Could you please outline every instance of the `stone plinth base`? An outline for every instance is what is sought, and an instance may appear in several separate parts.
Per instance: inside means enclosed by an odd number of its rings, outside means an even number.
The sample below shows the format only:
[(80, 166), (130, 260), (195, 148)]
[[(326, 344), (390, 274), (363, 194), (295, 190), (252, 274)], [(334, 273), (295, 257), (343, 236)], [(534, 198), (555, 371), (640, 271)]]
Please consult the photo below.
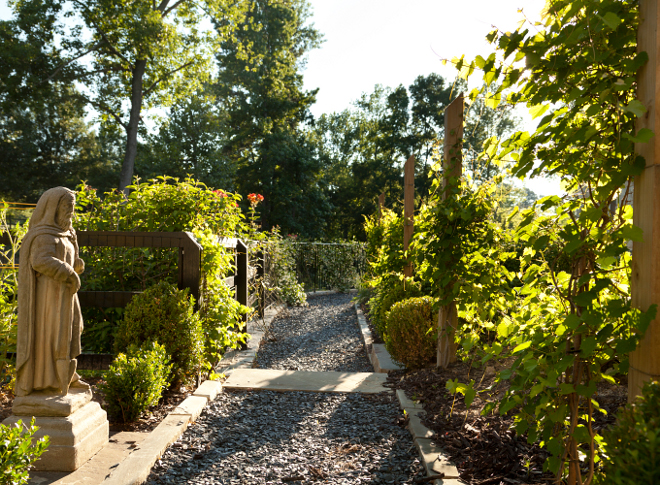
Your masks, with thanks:
[[(35, 416), (35, 424), (40, 428), (35, 435), (35, 439), (47, 435), (51, 439), (47, 450), (35, 464), (35, 469), (42, 471), (57, 471), (70, 472), (75, 470), (81, 466), (109, 442), (109, 425), (106, 412), (102, 410), (99, 404), (95, 402), (89, 402), (69, 416), (61, 417)], [(28, 426), (33, 415), (17, 415), (13, 415), (3, 421), (3, 424), (10, 426), (15, 424), (19, 419)]]
[(43, 416), (52, 417), (59, 416), (66, 417), (71, 415), (84, 406), (92, 400), (92, 391), (89, 389), (72, 389), (65, 395), (36, 391), (27, 396), (15, 397), (12, 409), (13, 414), (19, 416)]

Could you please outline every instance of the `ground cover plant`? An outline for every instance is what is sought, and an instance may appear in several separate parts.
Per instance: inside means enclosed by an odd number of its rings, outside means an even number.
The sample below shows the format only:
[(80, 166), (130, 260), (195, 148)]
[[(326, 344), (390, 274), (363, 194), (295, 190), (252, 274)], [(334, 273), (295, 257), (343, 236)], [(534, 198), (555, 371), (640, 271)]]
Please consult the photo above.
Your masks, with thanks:
[[(634, 153), (634, 143), (646, 143), (653, 134), (648, 130), (635, 131), (635, 119), (644, 115), (645, 108), (636, 97), (636, 74), (649, 58), (645, 52), (637, 53), (638, 2), (621, 0), (549, 0), (541, 24), (524, 24), (514, 32), (493, 31), (488, 37), (497, 52), (470, 62), (458, 58), (453, 61), (464, 79), (479, 72), (485, 84), (468, 95), (469, 101), (482, 100), (493, 109), (504, 103), (525, 103), (539, 122), (535, 133), (517, 132), (505, 140), (488, 140), (482, 155), (486, 163), (508, 167), (514, 176), (551, 175), (560, 177), (568, 195), (546, 197), (512, 217), (520, 222), (508, 233), (487, 217), (493, 202), (487, 184), (474, 188), (464, 182), (446, 185), (436, 179), (435, 193), (419, 211), (411, 253), (418, 278), (427, 294), (438, 298), (441, 307), (453, 301), (457, 308), (459, 327), (456, 337), (469, 357), (486, 366), (501, 360), (508, 364), (497, 373), (497, 381), (507, 384), (506, 392), (483, 409), (515, 416), (515, 430), (550, 453), (544, 467), (569, 484), (591, 484), (602, 475), (603, 436), (593, 425), (602, 412), (597, 389), (602, 382), (613, 383), (628, 370), (628, 353), (633, 350), (657, 310), (653, 307), (636, 310), (630, 300), (630, 253), (627, 243), (641, 238), (641, 231), (633, 226), (629, 195), (632, 178), (644, 169), (644, 161)], [(463, 392), (470, 403), (476, 392)], [(383, 248), (383, 255), (395, 250), (397, 246)], [(470, 390), (472, 385), (466, 381), (459, 389)], [(381, 257), (372, 267), (389, 261)]]

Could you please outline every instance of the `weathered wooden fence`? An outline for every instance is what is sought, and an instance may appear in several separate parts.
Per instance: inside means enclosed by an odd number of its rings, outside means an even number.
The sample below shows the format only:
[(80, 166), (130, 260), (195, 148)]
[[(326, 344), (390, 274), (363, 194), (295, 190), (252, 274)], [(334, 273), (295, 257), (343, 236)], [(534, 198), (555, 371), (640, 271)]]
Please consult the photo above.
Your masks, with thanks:
[[(200, 296), (202, 247), (190, 232), (141, 232), (119, 231), (78, 231), (77, 235), (79, 247), (166, 248), (179, 248), (178, 269), (178, 286), (181, 289), (187, 288), (198, 302)], [(248, 259), (248, 249), (245, 243), (239, 239), (231, 238), (219, 238), (220, 245), (234, 251), (234, 273), (225, 279), (226, 284), (235, 289), (235, 297), (238, 302), (247, 306), (251, 304), (248, 293), (249, 274)], [(110, 308), (126, 306), (138, 291), (78, 291), (81, 306)], [(83, 369), (106, 369), (114, 356), (107, 354), (82, 354), (78, 359), (78, 368)], [(10, 241), (8, 235), (0, 233), (0, 245), (9, 245)], [(243, 316), (243, 325), (247, 320), (247, 316)]]

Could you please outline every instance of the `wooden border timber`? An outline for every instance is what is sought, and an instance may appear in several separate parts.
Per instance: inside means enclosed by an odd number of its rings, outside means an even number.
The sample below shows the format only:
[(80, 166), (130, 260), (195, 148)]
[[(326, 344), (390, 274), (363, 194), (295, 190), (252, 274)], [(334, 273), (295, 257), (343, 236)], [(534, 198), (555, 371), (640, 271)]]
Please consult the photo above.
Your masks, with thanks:
[[(447, 197), (450, 187), (457, 183), (462, 174), (462, 141), (463, 135), (464, 101), (462, 92), (445, 110), (445, 131), (443, 165), (443, 200)], [(444, 368), (456, 361), (457, 346), (455, 340), (455, 334), (458, 324), (457, 309), (454, 301), (440, 309), (438, 316), (437, 366)]]
[[(660, 8), (656, 0), (640, 0), (640, 22), (638, 33), (638, 52), (646, 51), (650, 61), (638, 72), (638, 98), (647, 109), (646, 115), (637, 119), (636, 129), (648, 128), (656, 134), (648, 143), (639, 143), (635, 145), (635, 152), (645, 158), (646, 166), (642, 174), (635, 178), (633, 202), (633, 223), (643, 230), (643, 242), (633, 242), (631, 291), (633, 306), (644, 311), (654, 304), (660, 304), (660, 155), (659, 151), (660, 117), (658, 94), (660, 87), (660, 60), (658, 56), (658, 50), (660, 43)], [(640, 393), (643, 383), (651, 379), (660, 379), (660, 318), (656, 318), (650, 325), (637, 349), (630, 354), (630, 364), (628, 380), (628, 398), (630, 402)]]

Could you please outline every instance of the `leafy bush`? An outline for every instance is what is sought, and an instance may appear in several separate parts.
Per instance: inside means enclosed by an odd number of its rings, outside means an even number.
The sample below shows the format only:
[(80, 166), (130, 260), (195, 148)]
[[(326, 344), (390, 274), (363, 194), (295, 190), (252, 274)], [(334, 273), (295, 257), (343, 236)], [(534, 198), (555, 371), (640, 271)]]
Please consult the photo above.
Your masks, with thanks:
[(17, 280), (18, 268), (16, 264), (18, 251), (22, 239), (27, 231), (28, 225), (17, 223), (13, 225), (9, 224), (7, 216), (8, 207), (4, 202), (0, 207), (0, 234), (5, 234), (9, 236), (11, 244), (6, 249), (0, 245), (0, 378), (4, 381), (5, 375), (9, 373), (10, 362), (5, 358), (8, 351), (15, 351), (16, 339), (17, 309)]
[(420, 297), (407, 299), (395, 304), (388, 314), (386, 321), (386, 334), (384, 340), (388, 351), (394, 360), (403, 364), (409, 369), (415, 369), (424, 367), (434, 362), (437, 339), (435, 328), (437, 317), (433, 310), (434, 299), (427, 297)]
[[(404, 221), (403, 216), (389, 209), (384, 209), (380, 220), (375, 215), (365, 220), (365, 229), (367, 236), (366, 256), (372, 276), (377, 278), (392, 273), (401, 273), (406, 263), (403, 253), (403, 233)], [(376, 285), (380, 282), (375, 281)]]
[(221, 359), (224, 352), (227, 348), (235, 348), (247, 339), (247, 335), (238, 325), (244, 315), (250, 312), (250, 308), (242, 305), (234, 298), (234, 290), (225, 284), (224, 276), (229, 273), (235, 255), (220, 244), (217, 237), (211, 230), (202, 231), (195, 231), (194, 235), (204, 249), (202, 253), (202, 279), (200, 291), (199, 314), (204, 334), (204, 365), (207, 371), (211, 371)]
[(46, 436), (41, 438), (32, 444), (32, 438), (38, 429), (34, 424), (35, 420), (33, 416), (29, 427), (24, 427), (22, 421), (18, 420), (15, 426), (0, 425), (0, 483), (10, 485), (14, 485), (27, 484), (29, 478), (28, 473), (33, 464), (46, 450), (49, 444), (49, 438)]
[(134, 346), (130, 347), (127, 354), (120, 353), (111, 365), (105, 376), (105, 382), (99, 386), (105, 397), (109, 414), (120, 419), (124, 422), (132, 422), (139, 418), (142, 413), (152, 406), (156, 405), (160, 399), (163, 391), (168, 385), (168, 379), (172, 366), (164, 346), (155, 342), (144, 349), (139, 349)]
[(374, 326), (384, 340), (387, 333), (386, 324), (387, 315), (395, 304), (408, 298), (418, 297), (422, 296), (421, 287), (419, 283), (414, 281), (410, 278), (405, 278), (401, 275), (397, 274), (392, 274), (381, 279), (381, 283), (376, 289), (375, 294), (369, 301), (369, 315)]
[(283, 287), (280, 290), (280, 295), (282, 299), (287, 305), (292, 306), (305, 306), (307, 299), (307, 297), (302, 284), (298, 283), (294, 283)]
[(650, 382), (644, 385), (640, 398), (634, 403), (620, 410), (617, 424), (604, 433), (606, 448), (603, 465), (604, 478), (602, 482), (605, 485), (631, 485), (660, 483), (660, 382)]
[(204, 353), (204, 338), (201, 321), (198, 313), (194, 312), (194, 302), (187, 289), (181, 290), (166, 282), (160, 283), (135, 296), (127, 306), (123, 319), (118, 328), (115, 343), (116, 352), (125, 352), (133, 345), (141, 346), (155, 342), (163, 345), (172, 362), (175, 381), (188, 382), (200, 372), (202, 366)]
[[(203, 248), (202, 283), (200, 302), (201, 319), (204, 323), (207, 368), (211, 366), (226, 347), (236, 347), (246, 336), (239, 328), (238, 321), (246, 309), (236, 303), (230, 291), (221, 287), (219, 281), (228, 275), (230, 255), (218, 243), (217, 237), (234, 237), (249, 234), (250, 230), (238, 208), (239, 196), (210, 188), (188, 177), (182, 181), (169, 177), (159, 177), (147, 182), (133, 184), (127, 201), (119, 191), (107, 192), (100, 197), (93, 188), (83, 184), (78, 188), (75, 227), (80, 230), (117, 231), (160, 231), (165, 232), (188, 231), (195, 234)], [(82, 290), (142, 291), (161, 281), (176, 283), (178, 274), (178, 248), (162, 248), (82, 247), (80, 256), (87, 262)], [(112, 346), (116, 328), (123, 315), (123, 309), (83, 308), (86, 329), (82, 336), (83, 348), (106, 353)]]

